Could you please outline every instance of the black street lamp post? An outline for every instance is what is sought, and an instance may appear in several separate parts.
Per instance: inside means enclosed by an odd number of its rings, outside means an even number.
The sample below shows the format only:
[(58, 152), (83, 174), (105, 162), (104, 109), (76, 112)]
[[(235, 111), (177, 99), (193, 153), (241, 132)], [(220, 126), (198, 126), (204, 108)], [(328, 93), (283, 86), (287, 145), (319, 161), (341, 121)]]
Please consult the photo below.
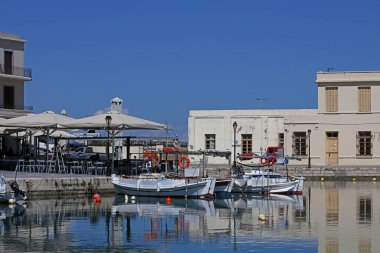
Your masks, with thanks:
[(107, 157), (107, 175), (110, 176), (110, 154), (109, 149), (110, 143), (109, 139), (110, 139), (109, 133), (111, 121), (112, 121), (112, 117), (109, 115), (108, 114), (105, 118), (105, 119), (107, 126), (107, 151), (106, 149)]
[(234, 138), (234, 146), (233, 144), (234, 150), (234, 155), (233, 159), (234, 157), (233, 166), (236, 171), (236, 133), (237, 127), (237, 123), (236, 120), (233, 124)]
[(308, 132), (308, 168), (311, 168), (311, 152), (310, 154), (311, 146), (311, 138), (310, 140), (311, 133), (311, 129), (308, 129), (307, 134)]

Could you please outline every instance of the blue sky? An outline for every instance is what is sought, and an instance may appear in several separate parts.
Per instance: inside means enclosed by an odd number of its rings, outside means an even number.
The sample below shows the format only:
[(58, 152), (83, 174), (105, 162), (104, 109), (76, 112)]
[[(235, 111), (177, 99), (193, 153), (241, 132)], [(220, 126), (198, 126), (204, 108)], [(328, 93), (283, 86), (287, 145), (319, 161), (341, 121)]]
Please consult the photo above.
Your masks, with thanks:
[(130, 1), (42, 1), (3, 1), (1, 5), (0, 31), (17, 34), (27, 41), (26, 48), (25, 65), (33, 69), (33, 81), (26, 85), (25, 104), (34, 106), (36, 113), (48, 110), (59, 112), (64, 108), (71, 117), (89, 116), (108, 107), (112, 98), (117, 96), (123, 99), (129, 114), (163, 123), (167, 122), (176, 134), (186, 136), (188, 110), (204, 109), (311, 108), (317, 108), (315, 73), (331, 67), (338, 71), (367, 70), (379, 70), (380, 34), (378, 26), (380, 22), (380, 1), (374, 1), (250, 1), (207, 1), (203, 0), (183, 1), (148, 0)]

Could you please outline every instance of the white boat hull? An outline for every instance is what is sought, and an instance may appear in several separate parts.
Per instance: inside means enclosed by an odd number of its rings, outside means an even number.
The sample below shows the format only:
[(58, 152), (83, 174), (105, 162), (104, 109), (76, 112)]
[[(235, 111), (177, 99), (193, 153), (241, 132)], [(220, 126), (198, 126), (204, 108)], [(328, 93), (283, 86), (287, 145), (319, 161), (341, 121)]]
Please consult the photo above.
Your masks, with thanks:
[(122, 194), (134, 196), (163, 197), (186, 197), (201, 198), (212, 197), (214, 192), (215, 183), (215, 179), (203, 179), (199, 180), (189, 179), (172, 179), (148, 177), (141, 177), (135, 178), (131, 177), (127, 178), (119, 177), (114, 177), (112, 180), (115, 190), (118, 194)]
[(214, 192), (217, 194), (227, 194), (231, 193), (234, 183), (235, 179), (233, 177), (232, 179), (220, 180), (216, 180), (215, 188)]
[(267, 193), (288, 194), (302, 194), (303, 188), (303, 178), (299, 178), (293, 181), (290, 181), (285, 178), (276, 178), (254, 177), (256, 178), (240, 179), (236, 179), (233, 187), (231, 192), (238, 193), (242, 192), (245, 193)]

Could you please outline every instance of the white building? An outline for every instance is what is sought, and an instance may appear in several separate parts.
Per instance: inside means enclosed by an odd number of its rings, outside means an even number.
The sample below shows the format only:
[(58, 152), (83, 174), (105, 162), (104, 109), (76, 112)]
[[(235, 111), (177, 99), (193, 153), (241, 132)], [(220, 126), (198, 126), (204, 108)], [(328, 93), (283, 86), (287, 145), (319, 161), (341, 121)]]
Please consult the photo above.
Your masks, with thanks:
[[(265, 152), (265, 149), (270, 146), (284, 146), (284, 131), (285, 133), (284, 122), (288, 116), (301, 117), (305, 115), (312, 115), (317, 116), (317, 110), (311, 109), (303, 109), (301, 110), (196, 110), (190, 111), (188, 122), (188, 149), (191, 151), (211, 149), (222, 150), (228, 150), (234, 152), (233, 146), (234, 138), (233, 123), (237, 121), (236, 142), (236, 154), (256, 152)], [(210, 157), (208, 160), (209, 164), (221, 164), (225, 163), (225, 159), (216, 157), (214, 158)]]
[(4, 33), (0, 33), (0, 118), (9, 118), (26, 115), (34, 109), (30, 106), (24, 106), (24, 81), (32, 81), (32, 73), (30, 68), (24, 68), (24, 45), (26, 41), (19, 38), (19, 36)]
[[(283, 146), (286, 155), (296, 155), (304, 159), (299, 162), (292, 161), (292, 164), (307, 165), (310, 151), (310, 157), (311, 165), (352, 165), (357, 166), (378, 165), (380, 161), (380, 99), (380, 71), (370, 71), (368, 72), (318, 72), (316, 82), (318, 86), (318, 110), (297, 109), (293, 110), (216, 110), (190, 111), (188, 122), (189, 150), (207, 149), (228, 150), (233, 151), (234, 130), (232, 126), (235, 121), (238, 125), (236, 133), (236, 153), (260, 152), (271, 146)], [(213, 159), (208, 162), (219, 163), (219, 159)]]

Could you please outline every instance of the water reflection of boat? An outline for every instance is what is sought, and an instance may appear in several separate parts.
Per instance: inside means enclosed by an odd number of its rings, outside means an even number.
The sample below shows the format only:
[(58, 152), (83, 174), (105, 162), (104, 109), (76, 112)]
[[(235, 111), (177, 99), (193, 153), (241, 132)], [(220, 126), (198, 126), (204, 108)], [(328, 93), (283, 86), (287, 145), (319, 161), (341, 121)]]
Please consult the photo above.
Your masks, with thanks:
[(23, 205), (18, 204), (12, 205), (4, 204), (0, 204), (0, 220), (3, 220), (7, 218), (19, 216), (23, 215), (25, 211), (25, 206)]
[(170, 179), (159, 173), (145, 173), (135, 177), (131, 176), (127, 177), (118, 177), (116, 176), (112, 178), (112, 182), (117, 193), (133, 196), (165, 197), (194, 197), (192, 198), (201, 197), (212, 197), (214, 192), (215, 183), (215, 179), (203, 179), (199, 180), (195, 179)]
[(296, 208), (294, 209), (303, 210), (304, 208), (303, 201), (303, 197), (300, 195), (287, 195), (275, 194), (265, 195), (249, 194), (247, 195), (233, 194), (231, 198), (217, 199), (215, 201), (215, 208), (229, 208), (234, 209), (238, 208), (242, 209), (253, 208), (261, 208), (269, 205), (273, 207), (277, 207), (286, 205), (291, 204)]
[(118, 195), (115, 199), (114, 204), (112, 207), (112, 214), (122, 213), (126, 214), (136, 214), (140, 216), (152, 216), (156, 217), (169, 215), (172, 216), (176, 216), (182, 213), (201, 213), (205, 215), (215, 215), (215, 209), (213, 201), (204, 200), (200, 199), (169, 199), (146, 197), (125, 198), (124, 196)]

